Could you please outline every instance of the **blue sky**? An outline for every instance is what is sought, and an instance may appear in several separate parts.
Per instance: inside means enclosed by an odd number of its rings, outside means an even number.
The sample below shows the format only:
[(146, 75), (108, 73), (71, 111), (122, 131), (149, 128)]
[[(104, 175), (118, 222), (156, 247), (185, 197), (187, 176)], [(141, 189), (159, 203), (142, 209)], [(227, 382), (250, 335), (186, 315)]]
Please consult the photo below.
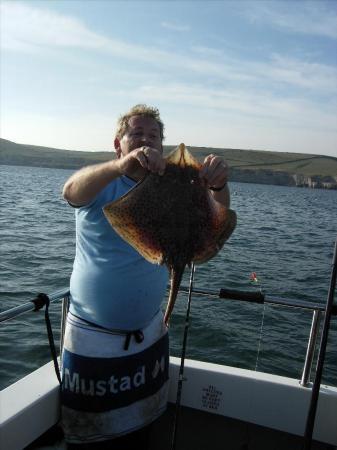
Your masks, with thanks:
[(187, 145), (238, 148), (321, 154), (337, 156), (337, 0), (322, 1), (253, 1), (123, 1), (1, 1), (1, 58), (0, 77), (1, 137), (22, 143), (78, 150), (112, 150), (116, 118), (136, 103), (145, 103), (159, 107), (166, 126), (166, 145), (183, 142)]

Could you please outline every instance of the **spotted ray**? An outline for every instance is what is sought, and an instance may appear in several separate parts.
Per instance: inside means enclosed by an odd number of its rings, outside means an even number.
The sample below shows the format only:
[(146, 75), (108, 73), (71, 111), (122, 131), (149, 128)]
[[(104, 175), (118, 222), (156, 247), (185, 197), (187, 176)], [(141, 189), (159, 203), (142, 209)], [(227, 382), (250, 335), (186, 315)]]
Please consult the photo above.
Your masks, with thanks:
[(199, 264), (207, 261), (216, 255), (234, 230), (236, 223), (236, 216), (235, 212), (216, 202), (204, 182), (199, 176), (201, 165), (190, 153), (182, 143), (175, 150), (166, 157), (166, 168), (163, 177), (156, 174), (150, 173), (132, 189), (119, 199), (106, 205), (103, 209), (105, 215), (112, 226), (119, 235), (131, 245), (147, 260), (152, 263), (166, 264), (170, 272), (171, 281), (169, 297), (164, 319), (167, 325), (173, 309), (185, 267), (193, 262)]

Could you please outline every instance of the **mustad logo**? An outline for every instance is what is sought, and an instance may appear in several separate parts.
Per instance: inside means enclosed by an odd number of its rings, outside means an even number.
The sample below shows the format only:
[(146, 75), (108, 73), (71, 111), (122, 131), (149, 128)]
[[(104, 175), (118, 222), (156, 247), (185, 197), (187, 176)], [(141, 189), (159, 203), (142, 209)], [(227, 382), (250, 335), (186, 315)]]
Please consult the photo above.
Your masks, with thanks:
[(153, 395), (163, 388), (168, 379), (168, 372), (169, 362), (167, 349), (168, 345), (168, 338), (166, 334), (151, 347), (140, 353), (128, 356), (127, 362), (124, 357), (113, 358), (109, 361), (105, 358), (90, 358), (74, 354), (65, 349), (63, 356), (62, 387), (62, 404), (75, 410), (95, 412), (102, 412), (120, 408)]
[(68, 390), (74, 393), (91, 396), (103, 396), (107, 394), (118, 394), (119, 392), (128, 391), (139, 387), (145, 384), (145, 364), (132, 376), (127, 376), (117, 377), (113, 375), (107, 380), (97, 380), (82, 378), (80, 376), (77, 372), (70, 373), (69, 369), (65, 368), (64, 371), (64, 376), (63, 389)]
[[(123, 376), (119, 377), (114, 375), (110, 376), (107, 380), (103, 379), (96, 380), (80, 377), (79, 373), (74, 371), (72, 374), (68, 368), (64, 368), (62, 389), (76, 394), (80, 394), (88, 396), (102, 396), (112, 394), (117, 394), (121, 392), (129, 391), (138, 388), (146, 383), (146, 368), (143, 364), (132, 376)], [(163, 356), (160, 361), (156, 360), (154, 367), (150, 372), (153, 380), (158, 377), (159, 373), (163, 374), (165, 371), (165, 359)]]

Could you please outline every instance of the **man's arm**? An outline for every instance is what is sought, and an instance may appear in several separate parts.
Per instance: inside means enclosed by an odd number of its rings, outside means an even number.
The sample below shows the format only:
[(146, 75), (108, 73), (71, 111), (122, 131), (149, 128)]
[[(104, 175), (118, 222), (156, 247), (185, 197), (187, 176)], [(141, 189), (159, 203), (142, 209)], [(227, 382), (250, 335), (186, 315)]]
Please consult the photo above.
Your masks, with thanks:
[(119, 169), (117, 160), (112, 160), (110, 161), (85, 167), (74, 173), (66, 182), (63, 188), (63, 197), (71, 204), (75, 206), (82, 206), (90, 203), (102, 189), (103, 189), (113, 180), (121, 176)]
[(230, 206), (230, 193), (229, 188), (227, 182), (224, 188), (222, 190), (218, 191), (211, 191), (213, 198), (218, 202), (222, 204), (227, 208), (231, 207)]
[(83, 206), (89, 204), (96, 196), (103, 189), (113, 180), (123, 175), (126, 175), (137, 180), (149, 170), (162, 174), (165, 167), (165, 163), (160, 152), (158, 150), (148, 147), (146, 157), (142, 147), (134, 150), (121, 158), (83, 168), (73, 174), (64, 185), (63, 192), (63, 197), (71, 204), (75, 206)]

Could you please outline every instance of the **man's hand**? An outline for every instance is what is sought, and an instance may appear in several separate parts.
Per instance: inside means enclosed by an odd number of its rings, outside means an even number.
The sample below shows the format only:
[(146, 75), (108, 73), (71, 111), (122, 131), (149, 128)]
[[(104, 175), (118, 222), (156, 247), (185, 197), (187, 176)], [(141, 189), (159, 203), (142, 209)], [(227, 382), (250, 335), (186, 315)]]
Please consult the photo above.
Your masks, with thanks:
[(228, 166), (225, 160), (221, 157), (210, 154), (205, 159), (202, 167), (199, 174), (201, 178), (205, 180), (209, 188), (215, 188), (216, 191), (221, 189), (225, 187), (228, 180)]
[(165, 170), (166, 163), (161, 151), (151, 147), (143, 146), (136, 149), (118, 159), (116, 162), (119, 171), (121, 175), (129, 175), (127, 176), (138, 178), (144, 175), (146, 170), (163, 175)]

